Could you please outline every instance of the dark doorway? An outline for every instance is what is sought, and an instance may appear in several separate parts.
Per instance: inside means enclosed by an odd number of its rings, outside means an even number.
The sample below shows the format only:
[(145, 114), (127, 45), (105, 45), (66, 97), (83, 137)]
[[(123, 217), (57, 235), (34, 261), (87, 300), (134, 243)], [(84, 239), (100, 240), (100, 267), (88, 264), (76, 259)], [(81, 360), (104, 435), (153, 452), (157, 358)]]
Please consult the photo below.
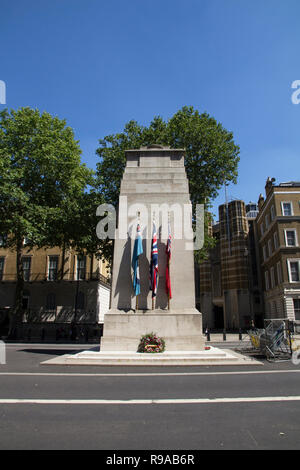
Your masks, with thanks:
[(223, 329), (224, 327), (224, 320), (223, 307), (218, 306), (214, 306), (213, 310), (214, 312), (214, 318), (215, 328), (218, 329)]

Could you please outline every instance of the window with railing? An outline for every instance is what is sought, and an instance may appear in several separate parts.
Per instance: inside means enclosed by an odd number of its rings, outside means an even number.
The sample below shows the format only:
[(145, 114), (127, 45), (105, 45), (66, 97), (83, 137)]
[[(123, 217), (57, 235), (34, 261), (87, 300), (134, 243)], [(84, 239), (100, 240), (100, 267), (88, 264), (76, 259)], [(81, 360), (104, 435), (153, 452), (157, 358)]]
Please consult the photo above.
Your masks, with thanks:
[(86, 256), (82, 255), (78, 255), (77, 258), (77, 280), (85, 280), (86, 278)]
[(5, 258), (4, 257), (0, 257), (0, 281), (4, 280), (3, 279), (4, 269)]
[(31, 265), (31, 257), (23, 257), (22, 260), (23, 278), (25, 282), (26, 282), (30, 281)]
[(48, 271), (48, 279), (49, 281), (53, 281), (57, 280), (58, 270), (58, 261), (59, 257), (57, 256), (49, 256)]

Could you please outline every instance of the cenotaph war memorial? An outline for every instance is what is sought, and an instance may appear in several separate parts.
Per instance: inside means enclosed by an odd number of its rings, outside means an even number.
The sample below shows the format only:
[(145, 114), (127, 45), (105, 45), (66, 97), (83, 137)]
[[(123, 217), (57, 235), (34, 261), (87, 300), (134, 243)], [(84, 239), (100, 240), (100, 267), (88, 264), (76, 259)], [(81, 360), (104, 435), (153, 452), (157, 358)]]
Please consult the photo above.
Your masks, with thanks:
[(199, 351), (204, 349), (205, 341), (202, 331), (202, 315), (195, 307), (194, 260), (194, 253), (192, 247), (192, 220), (188, 181), (185, 170), (183, 149), (174, 149), (157, 145), (126, 151), (126, 165), (121, 183), (118, 213), (118, 222), (115, 234), (112, 278), (111, 307), (104, 317), (104, 327), (101, 342), (101, 351), (129, 351), (136, 352), (142, 336), (152, 332), (165, 340), (165, 351)]

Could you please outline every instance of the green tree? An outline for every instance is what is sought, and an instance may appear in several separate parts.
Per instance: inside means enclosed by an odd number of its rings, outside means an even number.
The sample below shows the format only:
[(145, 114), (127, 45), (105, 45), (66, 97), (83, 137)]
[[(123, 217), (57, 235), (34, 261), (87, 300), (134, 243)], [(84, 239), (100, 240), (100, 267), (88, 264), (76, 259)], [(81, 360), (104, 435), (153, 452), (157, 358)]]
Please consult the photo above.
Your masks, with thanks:
[(22, 263), (22, 257), (24, 253), (24, 239), (27, 239), (26, 250), (33, 247), (52, 246), (64, 246), (70, 244), (78, 244), (83, 233), (82, 224), (74, 224), (74, 218), (78, 219), (78, 212), (83, 211), (84, 196), (87, 185), (92, 182), (92, 173), (80, 160), (81, 151), (78, 143), (74, 138), (73, 130), (66, 126), (66, 122), (45, 112), (41, 113), (37, 110), (33, 110), (29, 108), (22, 108), (10, 113), (6, 110), (0, 113), (0, 233), (6, 235), (6, 246), (16, 252), (16, 268), (17, 276), (15, 302), (10, 319), (10, 334), (16, 325), (22, 318), (22, 302), (24, 283)]
[[(117, 206), (121, 180), (126, 162), (125, 155), (125, 150), (150, 145), (154, 143), (168, 145), (173, 148), (185, 148), (186, 152), (185, 161), (186, 170), (189, 181), (190, 194), (193, 207), (197, 204), (204, 204), (207, 212), (211, 206), (211, 202), (217, 195), (224, 181), (236, 183), (239, 155), (239, 148), (234, 142), (232, 133), (225, 128), (207, 113), (200, 113), (192, 107), (185, 106), (166, 122), (159, 116), (154, 118), (148, 127), (139, 125), (136, 121), (131, 121), (126, 124), (123, 132), (106, 136), (99, 141), (100, 145), (96, 152), (100, 156), (100, 161), (97, 165), (96, 184), (98, 192), (102, 194), (106, 202)], [(204, 249), (198, 256), (205, 256), (206, 250), (213, 243), (211, 238), (206, 232)], [(209, 220), (208, 213), (205, 219)]]

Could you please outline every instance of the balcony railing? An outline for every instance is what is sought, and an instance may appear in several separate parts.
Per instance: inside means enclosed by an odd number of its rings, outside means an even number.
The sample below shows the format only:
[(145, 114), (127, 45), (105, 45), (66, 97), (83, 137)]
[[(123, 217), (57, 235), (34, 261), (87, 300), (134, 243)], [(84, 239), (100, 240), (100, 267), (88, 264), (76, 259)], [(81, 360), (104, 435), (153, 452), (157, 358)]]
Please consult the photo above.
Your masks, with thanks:
[[(100, 273), (95, 272), (93, 273), (86, 273), (83, 279), (77, 279), (76, 273), (71, 273), (65, 272), (63, 277), (59, 271), (56, 276), (52, 276), (51, 279), (45, 273), (37, 272), (31, 272), (29, 276), (27, 274), (24, 280), (25, 283), (42, 282), (75, 282), (79, 281), (80, 282), (99, 281), (107, 285), (111, 285), (111, 280), (109, 276), (107, 277)], [(17, 282), (17, 277), (16, 273), (0, 273), (0, 282)]]

